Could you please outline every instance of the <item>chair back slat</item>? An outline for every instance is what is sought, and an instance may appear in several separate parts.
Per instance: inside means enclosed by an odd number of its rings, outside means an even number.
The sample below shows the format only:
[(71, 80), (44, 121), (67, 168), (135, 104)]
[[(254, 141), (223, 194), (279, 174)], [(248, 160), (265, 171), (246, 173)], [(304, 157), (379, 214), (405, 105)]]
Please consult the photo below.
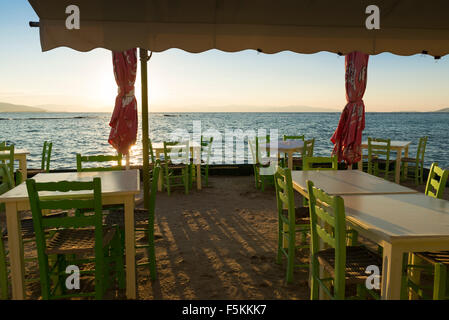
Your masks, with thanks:
[(186, 141), (179, 141), (175, 142), (169, 141), (164, 141), (164, 156), (165, 164), (169, 166), (169, 163), (176, 164), (184, 164), (186, 165), (190, 163), (190, 145), (188, 140)]
[(333, 155), (335, 156), (327, 157), (307, 157), (309, 156), (304, 157), (303, 162), (303, 170), (338, 170), (338, 159), (337, 155)]
[[(104, 171), (113, 171), (122, 170), (122, 154), (118, 153), (120, 154), (114, 155), (102, 155), (82, 156), (81, 154), (77, 154), (77, 171), (80, 172)], [(107, 166), (83, 167), (83, 164), (92, 164), (97, 163), (104, 164), (116, 161), (117, 165)]]
[(305, 157), (313, 157), (314, 150), (315, 138), (311, 138), (313, 139), (305, 140), (304, 142), (304, 146), (302, 152), (302, 156), (303, 160)]
[(202, 157), (204, 150), (206, 153), (206, 159), (205, 164), (208, 165), (210, 164), (211, 150), (212, 152), (213, 137), (210, 137), (209, 140), (205, 139), (205, 137), (201, 136), (201, 157)]
[[(265, 153), (266, 157), (270, 157), (270, 149), (265, 146), (270, 143), (270, 135), (265, 135), (267, 136), (260, 136), (255, 138), (256, 162), (258, 164), (266, 164), (261, 162)], [(263, 147), (260, 146), (262, 145)]]
[[(4, 194), (10, 190), (14, 187), (14, 181), (12, 177), (9, 169), (7, 165), (5, 164), (0, 163), (0, 195)], [(0, 212), (6, 211), (5, 210), (5, 205), (4, 203), (0, 203)]]
[(445, 187), (448, 180), (449, 173), (449, 169), (443, 170), (442, 168), (438, 167), (438, 163), (433, 163), (429, 172), (428, 178), (425, 190), (425, 194), (432, 197), (437, 198), (442, 198), (443, 196)]
[(41, 170), (43, 170), (48, 173), (50, 170), (51, 153), (52, 149), (52, 142), (44, 141), (42, 155), (41, 166)]

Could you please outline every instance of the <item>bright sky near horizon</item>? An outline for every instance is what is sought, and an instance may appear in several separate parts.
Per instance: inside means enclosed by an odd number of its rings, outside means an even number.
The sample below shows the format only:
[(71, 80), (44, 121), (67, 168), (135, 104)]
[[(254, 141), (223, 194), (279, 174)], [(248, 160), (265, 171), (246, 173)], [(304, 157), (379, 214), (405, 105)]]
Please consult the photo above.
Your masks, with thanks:
[[(276, 111), (283, 107), (302, 106), (340, 110), (345, 106), (344, 70), (344, 57), (325, 52), (309, 55), (286, 52), (270, 55), (248, 50), (236, 53), (226, 53), (214, 50), (194, 55), (174, 48), (161, 53), (154, 53), (149, 63), (149, 99), (151, 111), (208, 111), (210, 107), (220, 107), (218, 111)], [(112, 110), (117, 90), (113, 75), (111, 53), (103, 49), (96, 49), (86, 54), (66, 48), (60, 48), (41, 53), (39, 37), (39, 30), (28, 26), (28, 21), (38, 21), (37, 15), (26, 0), (0, 0), (0, 101), (31, 106), (50, 105), (62, 106), (71, 112)], [(429, 56), (418, 55), (405, 57), (385, 53), (370, 57), (368, 68), (368, 83), (364, 101), (367, 111), (430, 111), (449, 107), (449, 55), (437, 61)], [(137, 98), (140, 102), (140, 73), (136, 83)]]

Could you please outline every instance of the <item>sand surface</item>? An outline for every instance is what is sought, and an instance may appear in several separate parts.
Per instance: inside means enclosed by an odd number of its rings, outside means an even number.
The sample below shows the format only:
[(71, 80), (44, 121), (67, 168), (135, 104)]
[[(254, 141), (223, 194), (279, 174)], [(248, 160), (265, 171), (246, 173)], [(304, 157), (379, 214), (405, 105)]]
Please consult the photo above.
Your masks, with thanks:
[[(277, 218), (274, 188), (269, 187), (263, 192), (255, 189), (253, 176), (210, 177), (210, 186), (200, 191), (194, 190), (186, 196), (182, 190), (176, 190), (170, 197), (165, 193), (157, 193), (155, 238), (157, 261), (157, 280), (153, 282), (149, 280), (149, 270), (145, 267), (137, 268), (138, 290), (138, 299), (309, 299), (309, 289), (307, 285), (308, 270), (296, 269), (294, 276), (294, 283), (286, 285), (285, 280), (285, 264), (275, 264), (277, 243)], [(40, 288), (38, 283), (27, 285), (27, 293), (30, 298), (39, 298)], [(28, 263), (26, 270), (26, 278), (36, 276), (38, 271), (36, 263)], [(124, 292), (111, 290), (106, 298), (125, 298)], [(25, 247), (27, 256), (35, 256), (34, 243), (28, 243)], [(308, 254), (307, 248), (299, 253), (299, 259), (306, 263)], [(138, 261), (143, 261), (147, 258), (145, 251), (138, 251), (137, 255)], [(146, 239), (143, 234), (137, 234), (138, 243), (145, 243)], [(92, 286), (92, 281), (86, 279), (85, 286)], [(446, 190), (445, 199), (449, 199), (449, 190)], [(418, 186), (418, 190), (423, 191), (425, 186)], [(301, 203), (297, 193), (297, 204)], [(404, 184), (413, 187), (410, 183)]]

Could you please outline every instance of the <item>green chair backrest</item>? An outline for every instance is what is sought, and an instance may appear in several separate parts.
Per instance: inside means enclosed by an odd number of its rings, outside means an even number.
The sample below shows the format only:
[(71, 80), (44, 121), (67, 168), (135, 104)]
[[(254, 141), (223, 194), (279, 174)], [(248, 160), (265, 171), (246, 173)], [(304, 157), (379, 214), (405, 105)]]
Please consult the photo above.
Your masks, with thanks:
[[(67, 181), (38, 183), (33, 179), (26, 180), (26, 183), (36, 238), (36, 244), (38, 255), (42, 294), (43, 299), (48, 300), (51, 294), (50, 285), (48, 256), (46, 253), (46, 242), (45, 229), (50, 228), (66, 229), (95, 227), (95, 257), (104, 257), (103, 234), (103, 224), (101, 192), (101, 179), (97, 177), (91, 181), (83, 182), (73, 182)], [(83, 210), (90, 209), (93, 215), (68, 216), (49, 218), (43, 219), (43, 215), (42, 211), (47, 209), (52, 210), (67, 210), (74, 209)], [(66, 196), (63, 194), (71, 191), (86, 191), (86, 195), (74, 197)], [(62, 195), (54, 196), (41, 196), (39, 192), (60, 192)]]
[(151, 162), (151, 164), (155, 164), (156, 162), (156, 161), (152, 145), (152, 142), (150, 138), (148, 138), (149, 142), (148, 145), (149, 149), (149, 153), (150, 157), (149, 158)]
[[(0, 164), (0, 195), (1, 195), (12, 189), (14, 186), (14, 181), (10, 172), (9, 167), (5, 164)], [(4, 212), (5, 210), (5, 205), (4, 203), (0, 203), (0, 212)]]
[(313, 157), (314, 149), (315, 138), (311, 138), (313, 139), (305, 140), (304, 142), (304, 146), (302, 152), (302, 156), (303, 160), (305, 157)]
[(324, 291), (329, 295), (337, 299), (344, 299), (345, 291), (345, 276), (346, 254), (346, 223), (344, 202), (343, 198), (336, 196), (331, 196), (321, 189), (315, 188), (313, 182), (308, 180), (307, 182), (309, 199), (309, 207), (311, 231), (311, 241), (310, 245), (311, 255), (313, 260), (312, 265), (313, 268), (318, 268), (318, 263), (317, 254), (319, 250), (320, 239), (329, 246), (335, 249), (335, 254), (334, 279), (333, 283), (334, 287), (334, 292), (333, 296), (328, 290)]
[(427, 142), (428, 138), (429, 137), (425, 136), (419, 139), (418, 147), (417, 152), (416, 159), (417, 165), (419, 162), (422, 166), (424, 163), (424, 159), (426, 147)]
[(303, 135), (296, 135), (298, 136), (292, 135), (284, 135), (283, 138), (284, 141), (295, 140), (300, 140), (304, 141), (305, 140), (305, 136)]
[[(256, 163), (259, 164), (261, 163), (261, 159), (263, 159), (263, 150), (266, 156), (266, 157), (270, 157), (270, 149), (265, 146), (270, 143), (270, 135), (265, 135), (267, 136), (260, 136), (255, 138), (255, 149), (256, 159)], [(262, 145), (264, 147), (259, 147)]]
[(155, 209), (156, 197), (158, 186), (158, 180), (161, 168), (159, 159), (156, 163), (156, 164), (153, 170), (152, 171), (152, 176), (150, 192), (149, 207), (148, 209), (151, 217), (151, 215), (154, 220)]
[(164, 141), (164, 159), (167, 167), (170, 163), (175, 164), (183, 164), (188, 165), (190, 162), (190, 145), (188, 140), (186, 141), (180, 141), (172, 142)]
[(51, 153), (52, 149), (52, 142), (44, 141), (42, 154), (41, 169), (48, 173), (50, 170)]
[(390, 153), (391, 141), (390, 139), (386, 139), (374, 138), (368, 137), (368, 173), (373, 175), (374, 170), (374, 166), (373, 159), (377, 158), (382, 159), (386, 161), (385, 166), (386, 164), (386, 172), (388, 172), (390, 161)]
[(276, 194), (277, 205), (278, 213), (281, 215), (284, 208), (288, 209), (288, 222), (290, 226), (295, 226), (295, 210), (294, 193), (292, 183), (291, 170), (287, 168), (283, 168), (279, 166), (274, 174), (274, 178)]
[(438, 167), (438, 163), (433, 163), (429, 172), (429, 173), (425, 190), (425, 194), (432, 197), (437, 198), (442, 198), (449, 174), (449, 169), (443, 170), (442, 168)]
[(303, 170), (338, 170), (338, 159), (337, 155), (333, 155), (335, 156), (327, 157), (307, 157), (309, 156), (304, 157), (303, 162)]
[[(120, 154), (114, 155), (105, 155), (83, 156), (80, 154), (76, 154), (77, 160), (77, 172), (102, 171), (109, 171), (122, 170), (122, 154), (118, 153)], [(105, 163), (108, 162), (117, 162), (117, 165), (113, 166), (109, 166), (89, 167), (83, 167), (83, 163)]]
[(12, 177), (13, 175), (14, 177), (14, 153), (15, 147), (14, 145), (10, 145), (8, 146), (5, 144), (0, 146), (0, 153), (1, 151), (0, 158), (0, 163), (5, 164), (7, 165), (10, 171)]
[(212, 149), (213, 137), (209, 137), (211, 138), (208, 140), (204, 138), (201, 134), (201, 156), (205, 150), (206, 154), (206, 162), (204, 162), (208, 165), (210, 162), (211, 153)]

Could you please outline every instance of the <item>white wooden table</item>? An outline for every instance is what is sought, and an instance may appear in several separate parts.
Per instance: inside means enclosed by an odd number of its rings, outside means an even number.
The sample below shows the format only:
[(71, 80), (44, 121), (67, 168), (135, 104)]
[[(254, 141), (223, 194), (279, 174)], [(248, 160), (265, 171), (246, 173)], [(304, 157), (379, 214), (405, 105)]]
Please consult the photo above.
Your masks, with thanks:
[[(89, 181), (96, 177), (101, 177), (102, 199), (103, 205), (114, 204), (123, 204), (125, 213), (125, 239), (126, 261), (126, 290), (127, 298), (132, 299), (136, 298), (135, 242), (134, 227), (134, 201), (135, 195), (140, 193), (140, 179), (138, 170), (128, 170), (124, 171), (83, 172), (59, 173), (40, 173), (33, 177), (37, 182), (76, 181)], [(30, 210), (28, 195), (25, 183), (22, 183), (6, 193), (0, 196), (0, 202), (6, 203), (6, 213), (8, 236), (9, 254), (11, 265), (12, 291), (13, 299), (24, 299), (24, 256), (22, 244), (20, 216), (19, 211), (26, 210)], [(48, 192), (45, 196), (60, 196), (62, 193), (54, 193)], [(71, 195), (80, 194), (80, 192), (69, 192), (64, 195)]]
[(292, 171), (292, 181), (294, 189), (302, 194), (302, 195), (307, 196), (307, 186), (306, 181), (310, 180), (314, 182), (315, 187), (320, 188), (332, 195), (338, 195), (375, 194), (408, 193), (418, 193), (418, 191), (390, 182), (386, 180), (366, 173), (362, 171), (352, 170), (333, 170), (321, 171)]
[[(21, 172), (24, 180), (26, 180), (27, 176), (27, 157), (30, 153), (28, 150), (24, 149), (15, 149), (14, 152), (14, 159), (19, 161), (19, 169)], [(7, 154), (7, 152), (5, 151), (0, 151), (0, 154)]]
[(400, 299), (403, 253), (414, 252), (449, 250), (449, 201), (429, 197), (419, 192), (418, 194), (360, 195), (343, 195), (346, 213), (346, 217), (348, 224), (362, 235), (383, 247), (382, 283), (381, 290), (381, 299)]
[(260, 145), (262, 146), (267, 150), (273, 151), (271, 150), (273, 150), (277, 151), (279, 159), (280, 153), (287, 153), (288, 155), (288, 165), (287, 165), (289, 169), (293, 170), (293, 153), (298, 152), (302, 152), (302, 151), (304, 147), (304, 141), (300, 140), (289, 140), (285, 141), (283, 140), (278, 140), (280, 141), (276, 141)]
[[(411, 141), (391, 141), (390, 144), (390, 148), (392, 151), (396, 151), (396, 167), (395, 182), (399, 184), (400, 182), (400, 171), (401, 165), (402, 151), (404, 151), (404, 157), (408, 157), (408, 152), (409, 146), (411, 143)], [(362, 150), (364, 149), (368, 149), (368, 141), (363, 141), (361, 145)], [(363, 157), (362, 157), (358, 164), (358, 169), (361, 170), (363, 169)]]
[[(189, 144), (191, 155), (193, 155), (194, 163), (196, 166), (196, 170), (197, 190), (202, 190), (201, 183), (201, 145), (194, 141), (190, 141)], [(163, 142), (155, 142), (157, 143), (152, 143), (152, 147), (155, 154), (156, 159), (160, 159), (160, 155), (164, 153), (164, 147)], [(162, 192), (163, 179), (163, 175), (161, 174), (159, 175), (158, 190)], [(160, 168), (163, 170), (165, 168)]]

